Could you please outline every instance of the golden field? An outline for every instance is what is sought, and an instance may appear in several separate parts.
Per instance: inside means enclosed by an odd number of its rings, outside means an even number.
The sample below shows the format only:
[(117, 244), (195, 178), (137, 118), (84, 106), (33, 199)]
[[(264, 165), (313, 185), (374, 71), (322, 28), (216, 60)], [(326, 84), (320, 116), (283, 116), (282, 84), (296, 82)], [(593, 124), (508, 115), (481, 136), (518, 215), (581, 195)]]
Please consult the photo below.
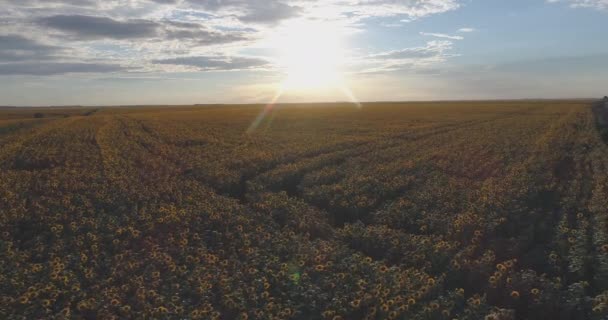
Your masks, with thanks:
[(0, 319), (345, 319), (604, 319), (608, 314), (608, 147), (601, 139), (589, 101), (494, 101), (486, 102), (370, 103), (358, 108), (345, 104), (278, 105), (253, 132), (246, 132), (264, 106), (220, 106), (104, 108), (0, 109)]

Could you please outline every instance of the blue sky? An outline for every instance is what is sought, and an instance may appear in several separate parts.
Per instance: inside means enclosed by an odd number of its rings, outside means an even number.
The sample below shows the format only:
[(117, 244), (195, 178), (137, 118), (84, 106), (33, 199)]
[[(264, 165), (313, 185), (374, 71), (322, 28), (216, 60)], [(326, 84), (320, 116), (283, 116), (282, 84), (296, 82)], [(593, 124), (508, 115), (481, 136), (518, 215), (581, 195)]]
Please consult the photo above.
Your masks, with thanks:
[(363, 101), (529, 98), (564, 98), (597, 97), (608, 94), (605, 84), (608, 73), (608, 0), (231, 0), (0, 0), (0, 105), (115, 105), (138, 104), (251, 103), (266, 103), (279, 94), (279, 102), (358, 100)]

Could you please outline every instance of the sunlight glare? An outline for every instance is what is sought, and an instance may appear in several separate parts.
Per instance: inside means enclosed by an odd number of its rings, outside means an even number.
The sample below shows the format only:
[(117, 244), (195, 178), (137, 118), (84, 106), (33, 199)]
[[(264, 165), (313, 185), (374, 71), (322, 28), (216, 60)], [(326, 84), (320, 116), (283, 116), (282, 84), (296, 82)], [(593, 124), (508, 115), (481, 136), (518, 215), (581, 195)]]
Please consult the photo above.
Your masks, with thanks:
[(341, 70), (342, 65), (345, 61), (345, 55), (342, 45), (342, 35), (344, 31), (339, 26), (326, 22), (296, 20), (288, 23), (278, 29), (271, 41), (271, 46), (276, 49), (279, 55), (278, 63), (285, 76), (284, 80), (278, 84), (274, 96), (248, 128), (247, 133), (252, 134), (274, 109), (276, 104), (284, 94), (302, 94), (313, 97), (328, 89), (336, 90), (342, 94), (358, 108), (362, 106), (346, 83)]
[(339, 27), (328, 23), (314, 23), (303, 21), (294, 21), (284, 27), (281, 31), (276, 46), (280, 54), (279, 64), (287, 74), (282, 86), (285, 91), (313, 91), (329, 87), (336, 88), (341, 87), (343, 81), (340, 71), (340, 66), (344, 58), (341, 35)]

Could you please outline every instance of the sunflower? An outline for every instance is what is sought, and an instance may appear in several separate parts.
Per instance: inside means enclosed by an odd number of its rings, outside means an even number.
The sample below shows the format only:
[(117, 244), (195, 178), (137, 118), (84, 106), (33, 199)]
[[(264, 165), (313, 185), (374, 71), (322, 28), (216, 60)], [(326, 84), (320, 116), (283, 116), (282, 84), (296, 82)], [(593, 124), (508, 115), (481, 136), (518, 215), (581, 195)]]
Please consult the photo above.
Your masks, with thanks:
[(76, 309), (78, 309), (78, 311), (82, 311), (88, 309), (89, 307), (89, 303), (86, 301), (82, 301), (77, 304), (79, 305), (76, 305)]
[(61, 315), (66, 318), (70, 317), (71, 311), (69, 307), (64, 307), (66, 308), (63, 308), (60, 312)]

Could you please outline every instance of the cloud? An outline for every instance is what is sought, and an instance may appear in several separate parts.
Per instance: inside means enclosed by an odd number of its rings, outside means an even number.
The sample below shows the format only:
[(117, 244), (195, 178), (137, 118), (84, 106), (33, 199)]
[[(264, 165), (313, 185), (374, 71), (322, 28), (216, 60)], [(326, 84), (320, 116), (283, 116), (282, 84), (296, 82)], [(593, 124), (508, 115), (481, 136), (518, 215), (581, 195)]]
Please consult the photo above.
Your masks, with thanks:
[(135, 20), (117, 20), (105, 17), (78, 15), (57, 15), (38, 19), (38, 24), (55, 29), (70, 36), (74, 40), (83, 40), (87, 41), (108, 39), (115, 40), (128, 40), (148, 38), (155, 38), (169, 40), (187, 41), (192, 45), (202, 46), (222, 44), (248, 40), (248, 35), (244, 32), (227, 32), (209, 29), (199, 23), (172, 21), (152, 21), (139, 19)]
[(461, 7), (457, 0), (358, 0), (360, 1), (351, 0), (349, 1), (335, 1), (341, 4), (349, 6), (356, 14), (366, 16), (390, 16), (405, 15), (411, 18), (418, 18), (454, 10)]
[(205, 46), (230, 43), (235, 42), (250, 40), (250, 36), (249, 33), (240, 31), (231, 31), (229, 32), (209, 29), (202, 25), (197, 23), (171, 22), (166, 22), (163, 26), (165, 39), (169, 40), (188, 41), (196, 45)]
[(461, 36), (455, 36), (446, 34), (438, 33), (432, 33), (420, 32), (421, 35), (426, 36), (430, 36), (440, 38), (450, 39), (453, 40), (462, 40), (465, 38)]
[(48, 4), (55, 5), (63, 5), (86, 6), (96, 6), (98, 3), (98, 1), (92, 0), (5, 0), (12, 5), (25, 6), (29, 6), (50, 5)]
[[(48, 75), (66, 73), (131, 71), (136, 70), (172, 71), (177, 70), (219, 71), (272, 69), (276, 45), (271, 43), (273, 34), (293, 21), (315, 24), (329, 22), (338, 26), (343, 34), (365, 29), (371, 18), (389, 18), (393, 21), (410, 21), (460, 8), (459, 0), (127, 0), (0, 0), (0, 27), (5, 35), (0, 37), (0, 63), (4, 74)], [(12, 66), (4, 65), (8, 62), (17, 63)]]
[(361, 59), (362, 63), (370, 64), (364, 69), (363, 73), (372, 73), (392, 71), (408, 69), (420, 71), (433, 69), (433, 66), (446, 61), (447, 59), (458, 55), (446, 53), (453, 49), (453, 43), (448, 40), (439, 40), (437, 41), (430, 41), (424, 46), (408, 48), (373, 54)]
[(252, 57), (239, 57), (241, 56), (231, 57), (205, 56), (190, 56), (186, 57), (182, 57), (154, 60), (153, 63), (160, 64), (193, 67), (199, 71), (224, 71), (243, 70), (261, 68), (269, 65), (268, 61), (264, 59)]
[[(268, 0), (184, 0), (181, 5), (187, 5), (194, 9), (201, 8), (216, 13), (225, 13), (231, 15), (235, 15), (238, 20), (245, 23), (274, 24), (282, 20), (291, 18), (296, 16), (302, 12), (302, 8), (292, 4), (293, 1)], [(149, 0), (157, 3), (166, 4), (175, 4), (180, 2), (176, 0)]]
[(547, 2), (551, 3), (555, 3), (562, 2), (569, 3), (570, 7), (575, 8), (590, 8), (598, 10), (608, 10), (608, 0), (547, 0)]
[[(273, 1), (268, 1), (266, 0), (264, 4), (256, 7), (250, 7), (254, 10), (251, 10), (244, 15), (239, 17), (242, 22), (261, 23), (273, 23), (296, 16), (301, 12), (301, 8), (285, 4), (281, 2)], [(248, 1), (250, 4), (256, 1)]]
[(476, 31), (476, 29), (467, 27), (463, 28), (461, 28), (457, 31), (459, 32), (464, 33), (470, 33)]
[(371, 55), (370, 58), (377, 59), (403, 60), (404, 59), (419, 59), (435, 57), (444, 52), (448, 50), (452, 49), (452, 41), (429, 41), (426, 46), (420, 47), (407, 48), (399, 50), (390, 51)]
[(72, 35), (80, 39), (86, 39), (90, 40), (95, 39), (132, 39), (153, 37), (157, 35), (159, 24), (151, 21), (141, 20), (127, 20), (121, 21), (105, 17), (90, 16), (82, 15), (54, 15), (56, 16), (45, 17), (38, 20), (41, 25), (61, 31)]
[(123, 67), (115, 64), (91, 63), (57, 62), (20, 62), (14, 63), (0, 64), (0, 75), (29, 75), (44, 76), (74, 73), (101, 73), (122, 71), (127, 70)]
[(80, 61), (66, 61), (68, 50), (62, 47), (49, 45), (18, 35), (0, 35), (0, 75), (7, 76), (20, 75), (44, 76), (75, 73), (103, 73), (129, 70), (128, 69), (116, 64)]
[(240, 22), (272, 24), (294, 17), (314, 17), (318, 18), (339, 17), (349, 17), (357, 19), (372, 17), (407, 16), (411, 19), (424, 17), (457, 9), (460, 5), (457, 0), (185, 0), (181, 1), (175, 0), (148, 0), (156, 3), (167, 4), (179, 4), (193, 8), (201, 8), (218, 14), (226, 13), (235, 15)]
[(0, 63), (5, 62), (11, 62), (27, 60), (36, 60), (47, 59), (60, 52), (63, 49), (57, 46), (46, 45), (19, 35), (0, 35)]

